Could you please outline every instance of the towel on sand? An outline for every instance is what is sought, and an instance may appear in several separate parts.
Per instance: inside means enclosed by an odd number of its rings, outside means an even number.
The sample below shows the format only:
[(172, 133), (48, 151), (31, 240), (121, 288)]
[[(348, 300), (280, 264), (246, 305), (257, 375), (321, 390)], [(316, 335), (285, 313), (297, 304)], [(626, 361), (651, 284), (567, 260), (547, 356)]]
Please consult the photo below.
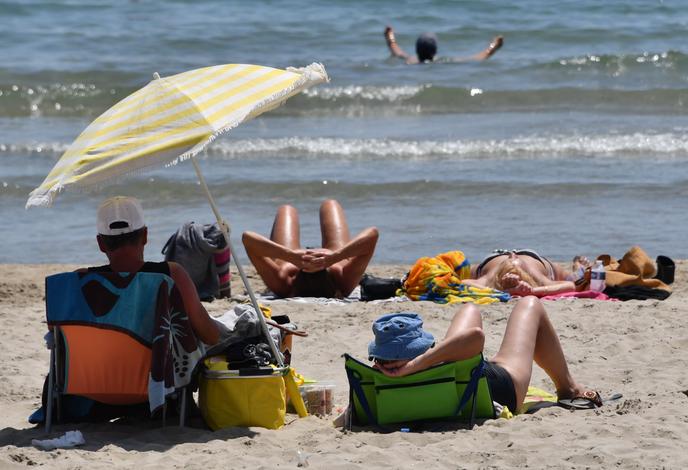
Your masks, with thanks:
[(639, 286), (667, 291), (671, 293), (671, 288), (661, 280), (653, 278), (656, 272), (656, 266), (653, 260), (638, 246), (633, 246), (619, 262), (608, 254), (601, 255), (596, 258), (602, 260), (606, 271), (606, 285), (614, 287)]
[(509, 294), (490, 288), (479, 288), (463, 284), (462, 280), (470, 278), (470, 265), (463, 252), (457, 250), (440, 254), (434, 257), (425, 257), (418, 259), (409, 272), (402, 289), (411, 300), (429, 300), (434, 302), (451, 304), (456, 303), (472, 302), (478, 304), (487, 304), (501, 301), (505, 302), (510, 299)]

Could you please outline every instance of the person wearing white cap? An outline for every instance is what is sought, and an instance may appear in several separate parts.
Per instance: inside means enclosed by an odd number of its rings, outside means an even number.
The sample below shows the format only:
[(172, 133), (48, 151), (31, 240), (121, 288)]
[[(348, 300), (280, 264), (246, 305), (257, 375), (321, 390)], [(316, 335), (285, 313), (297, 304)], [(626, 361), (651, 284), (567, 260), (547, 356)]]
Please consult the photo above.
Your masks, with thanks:
[(209, 315), (201, 303), (194, 285), (188, 274), (182, 266), (174, 262), (145, 262), (144, 257), (144, 248), (147, 242), (148, 231), (144, 219), (143, 210), (139, 201), (133, 197), (115, 196), (102, 202), (97, 211), (97, 241), (100, 249), (108, 258), (110, 264), (84, 269), (93, 272), (153, 272), (166, 274), (173, 279), (182, 297), (192, 328), (199, 339), (209, 346), (218, 342), (220, 333), (217, 324)]

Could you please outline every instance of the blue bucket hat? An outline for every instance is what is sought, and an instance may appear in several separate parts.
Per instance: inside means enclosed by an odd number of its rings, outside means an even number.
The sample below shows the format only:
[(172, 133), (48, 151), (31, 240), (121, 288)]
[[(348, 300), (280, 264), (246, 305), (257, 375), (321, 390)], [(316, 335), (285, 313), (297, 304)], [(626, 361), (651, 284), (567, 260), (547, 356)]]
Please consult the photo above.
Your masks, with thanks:
[(368, 353), (371, 360), (375, 358), (386, 360), (413, 359), (428, 350), (434, 343), (434, 336), (422, 329), (423, 322), (419, 314), (408, 312), (399, 312), (382, 316), (374, 322), (372, 328), (375, 338), (368, 346)]

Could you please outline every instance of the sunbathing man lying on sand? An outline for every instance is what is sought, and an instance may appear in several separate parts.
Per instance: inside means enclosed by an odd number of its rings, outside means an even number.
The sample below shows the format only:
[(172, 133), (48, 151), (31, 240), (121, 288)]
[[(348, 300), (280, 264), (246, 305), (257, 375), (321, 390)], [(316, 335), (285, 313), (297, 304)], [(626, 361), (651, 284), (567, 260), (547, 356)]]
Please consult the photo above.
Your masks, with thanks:
[[(531, 250), (516, 250), (512, 251), (500, 250), (485, 258), (479, 265), (470, 268), (472, 279), (462, 280), (465, 284), (480, 287), (488, 287), (507, 292), (514, 295), (535, 295), (539, 297), (566, 292), (575, 291), (575, 286), (572, 273), (563, 269), (546, 258)], [(585, 257), (574, 257), (572, 268), (574, 273), (581, 267), (587, 267), (590, 263)]]
[[(592, 408), (602, 406), (602, 401), (598, 393), (585, 387), (574, 380), (568, 368), (560, 342), (541, 301), (535, 297), (529, 296), (518, 301), (509, 318), (499, 352), (486, 364), (485, 373), (493, 399), (515, 413), (524, 402), (532, 374), (533, 360), (545, 371), (554, 383), (560, 405), (575, 408)], [(440, 363), (468, 359), (482, 352), (485, 338), (479, 309), (473, 304), (464, 304), (454, 316), (444, 339), (435, 344), (433, 336), (422, 330), (422, 321), (417, 314), (401, 313), (386, 315), (378, 319), (373, 325), (375, 340), (369, 344), (369, 356), (375, 360), (375, 367), (388, 376), (403, 376), (424, 370)]]
[(309, 296), (316, 297), (333, 297), (340, 298), (348, 296), (358, 284), (373, 254), (378, 238), (378, 230), (374, 227), (369, 227), (352, 239), (342, 206), (336, 200), (325, 200), (320, 207), (320, 221), (322, 241), (322, 248), (301, 249), (298, 211), (293, 206), (283, 205), (278, 209), (269, 239), (254, 232), (244, 232), (242, 239), (248, 256), (266, 285), (272, 292), (281, 297)]
[[(397, 44), (394, 32), (391, 26), (386, 26), (384, 33), (386, 42), (392, 56), (405, 60), (407, 64), (416, 64), (430, 62), (434, 62), (437, 51), (437, 39), (434, 33), (424, 33), (419, 36), (416, 42), (416, 55), (413, 56), (407, 53)], [(486, 49), (472, 56), (466, 57), (455, 57), (447, 58), (447, 61), (452, 62), (480, 61), (485, 60), (490, 57), (503, 46), (503, 36), (496, 36)]]

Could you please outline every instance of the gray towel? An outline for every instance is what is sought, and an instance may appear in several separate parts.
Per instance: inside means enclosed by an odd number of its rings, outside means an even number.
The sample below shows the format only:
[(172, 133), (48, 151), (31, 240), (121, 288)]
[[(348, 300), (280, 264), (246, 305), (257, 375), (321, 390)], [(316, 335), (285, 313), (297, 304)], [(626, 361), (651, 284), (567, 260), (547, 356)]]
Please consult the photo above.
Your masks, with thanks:
[(171, 261), (179, 263), (187, 271), (195, 285), (201, 300), (211, 300), (215, 297), (219, 297), (219, 282), (217, 269), (214, 261), (213, 254), (225, 248), (226, 244), (223, 234), (217, 224), (207, 224), (203, 225), (192, 222), (186, 222), (169, 239), (161, 251), (165, 256), (165, 261)]

